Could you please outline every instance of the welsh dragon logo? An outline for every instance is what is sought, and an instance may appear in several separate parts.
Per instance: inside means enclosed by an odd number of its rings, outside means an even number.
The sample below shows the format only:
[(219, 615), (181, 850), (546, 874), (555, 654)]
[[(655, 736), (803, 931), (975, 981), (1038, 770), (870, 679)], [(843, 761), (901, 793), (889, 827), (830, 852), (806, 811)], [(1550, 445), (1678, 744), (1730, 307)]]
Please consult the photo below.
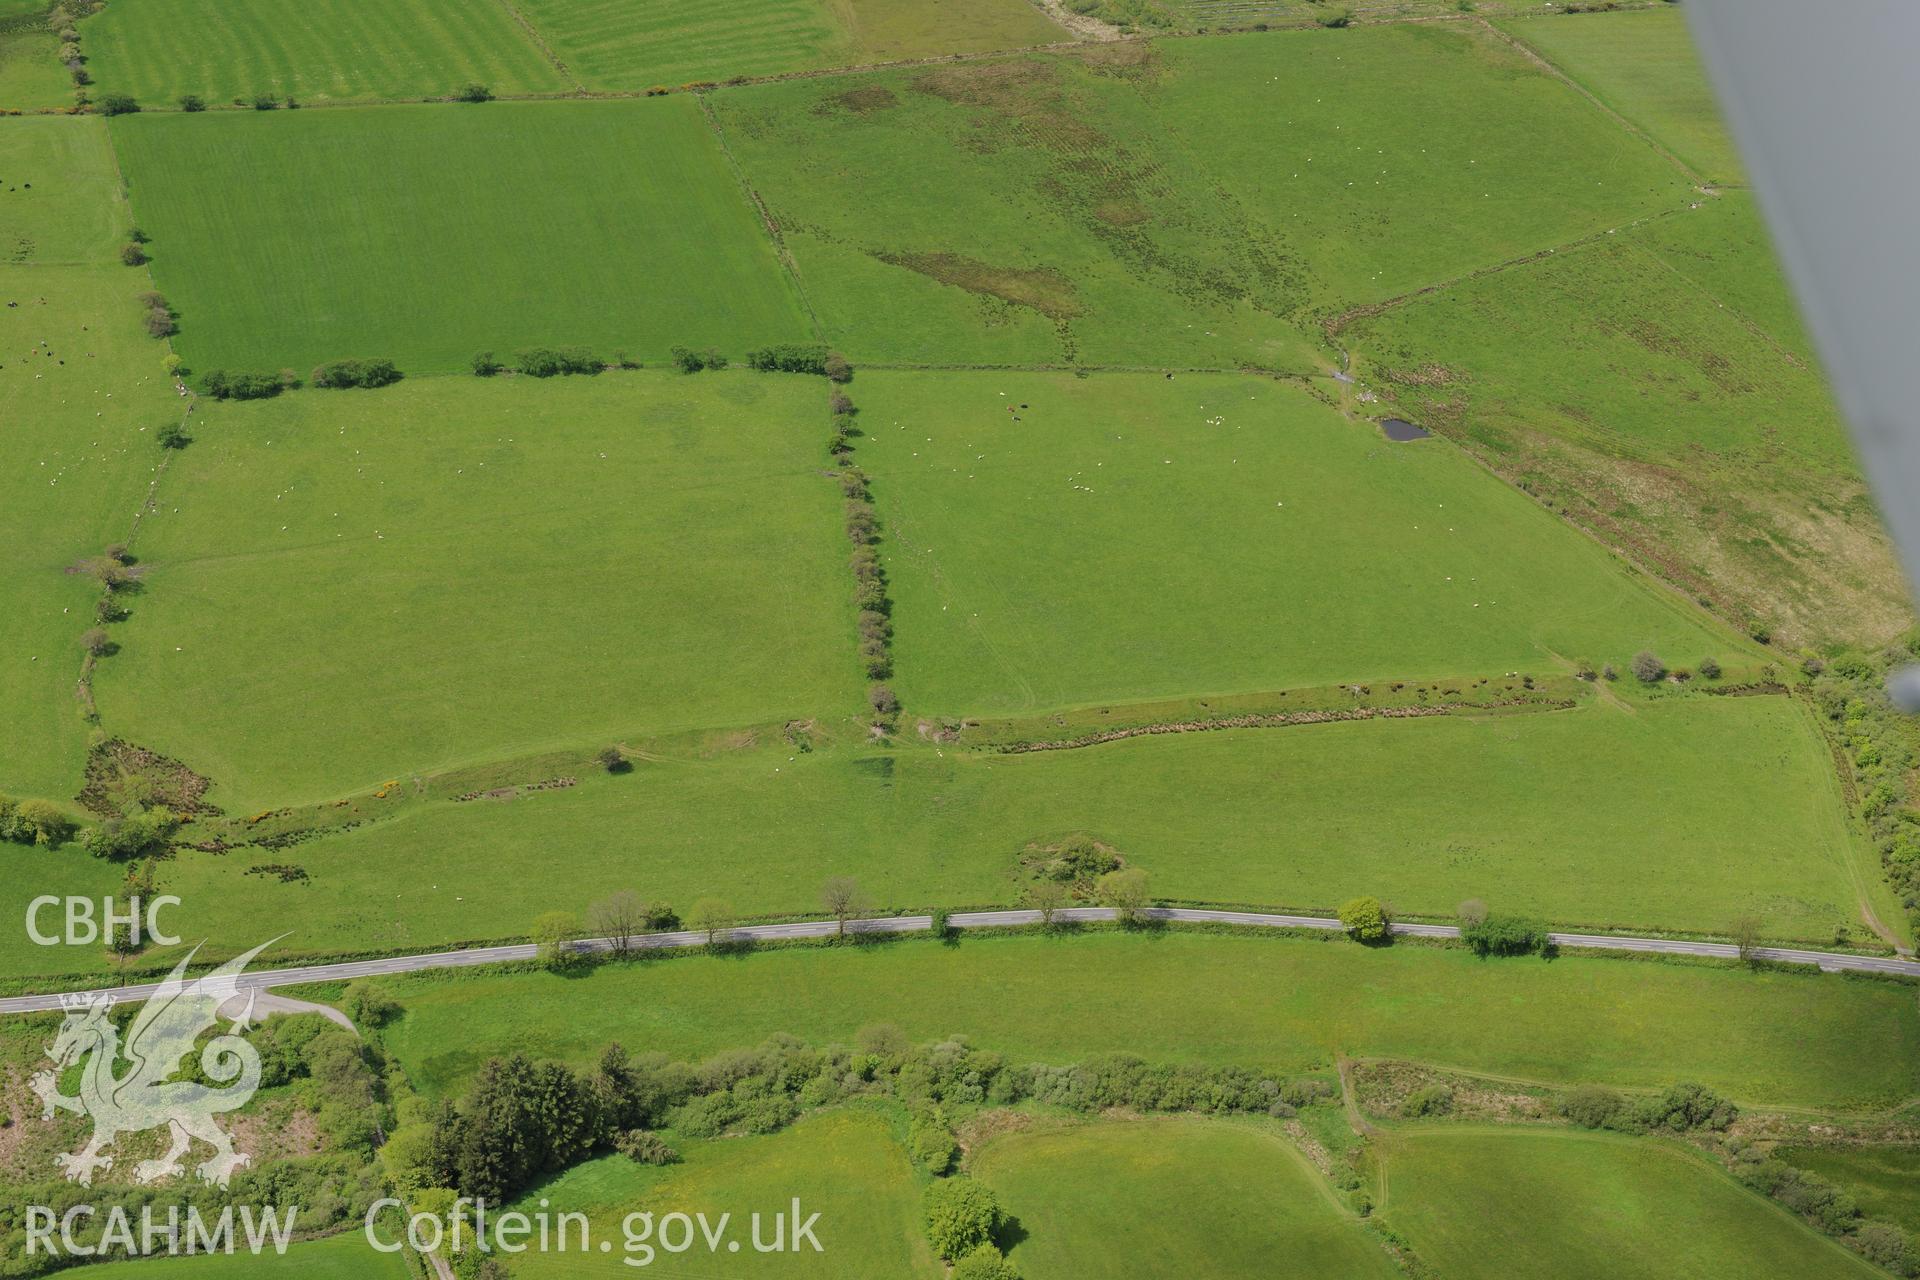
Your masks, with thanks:
[[(262, 1067), (257, 1051), (238, 1034), (250, 1025), (256, 991), (248, 989), (245, 1009), (199, 1053), (201, 1072), (221, 1088), (173, 1078), (203, 1032), (217, 1024), (221, 1008), (241, 995), (239, 975), (268, 942), (230, 961), (211, 973), (189, 983), (185, 973), (199, 947), (185, 956), (144, 1005), (128, 1029), (124, 1045), (109, 1013), (116, 1001), (110, 993), (88, 993), (62, 998), (67, 1017), (47, 1054), (57, 1069), (38, 1072), (30, 1082), (50, 1120), (58, 1108), (92, 1118), (95, 1129), (83, 1150), (53, 1157), (69, 1181), (90, 1185), (96, 1169), (111, 1169), (114, 1157), (102, 1152), (120, 1136), (170, 1126), (172, 1142), (162, 1158), (142, 1161), (133, 1171), (137, 1183), (148, 1184), (182, 1171), (181, 1159), (195, 1137), (213, 1148), (215, 1155), (195, 1168), (200, 1179), (225, 1187), (234, 1170), (249, 1163), (215, 1119), (244, 1105), (258, 1088)], [(84, 1060), (77, 1097), (60, 1094), (57, 1074)]]

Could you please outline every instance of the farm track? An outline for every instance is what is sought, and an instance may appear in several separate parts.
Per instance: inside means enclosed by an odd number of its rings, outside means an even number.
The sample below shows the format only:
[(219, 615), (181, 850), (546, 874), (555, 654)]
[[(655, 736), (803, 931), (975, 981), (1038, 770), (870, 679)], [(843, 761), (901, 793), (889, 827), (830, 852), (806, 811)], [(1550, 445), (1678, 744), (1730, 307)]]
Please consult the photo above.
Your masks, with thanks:
[[(258, 990), (438, 970), (526, 962), (538, 958), (533, 944), (511, 944), (442, 952), (254, 971), (240, 976), (239, 990)], [(1554, 932), (1548, 937), (1559, 949), (1624, 952), (1738, 961), (1741, 951), (1733, 944), (1669, 938)], [(1140, 912), (1146, 922), (1211, 925), (1263, 930), (1343, 931), (1337, 918), (1244, 911), (1162, 907)], [(1759, 961), (1814, 967), (1825, 973), (1860, 973), (1920, 979), (1920, 961), (1884, 956), (1760, 946), (1750, 954)], [(723, 931), (717, 940), (734, 945), (829, 939), (840, 933), (843, 925), (831, 919), (744, 926)], [(1043, 922), (1036, 909), (955, 912), (947, 917), (949, 927), (960, 930), (1034, 927)], [(884, 936), (927, 932), (933, 925), (929, 914), (858, 919), (845, 923), (845, 933)], [(633, 943), (636, 950), (688, 951), (709, 945), (708, 935), (695, 929), (642, 935)], [(77, 991), (0, 998), (0, 1015), (60, 1011), (64, 999), (89, 993)], [(1459, 939), (1457, 926), (1396, 922), (1389, 927), (1396, 936), (1441, 940)], [(1112, 922), (1118, 914), (1111, 908), (1069, 908), (1054, 913), (1055, 923), (1079, 924)], [(149, 998), (162, 984), (146, 983), (106, 989), (120, 1002), (136, 1002)], [(612, 939), (600, 938), (573, 942), (570, 949), (583, 954), (610, 953), (616, 949)]]

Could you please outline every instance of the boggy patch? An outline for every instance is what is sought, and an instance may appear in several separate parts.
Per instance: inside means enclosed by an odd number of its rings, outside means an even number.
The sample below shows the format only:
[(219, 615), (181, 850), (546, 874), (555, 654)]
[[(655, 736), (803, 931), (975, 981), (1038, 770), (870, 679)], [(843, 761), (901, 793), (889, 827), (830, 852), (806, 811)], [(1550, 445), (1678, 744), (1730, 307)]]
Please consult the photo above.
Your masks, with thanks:
[(1052, 268), (1013, 268), (996, 266), (961, 254), (933, 252), (929, 253), (876, 253), (878, 260), (913, 271), (945, 284), (985, 297), (1029, 308), (1058, 321), (1072, 318), (1082, 313), (1072, 282)]
[(824, 115), (842, 111), (861, 116), (875, 115), (898, 106), (899, 100), (892, 90), (883, 85), (864, 85), (823, 98), (813, 109), (815, 114)]

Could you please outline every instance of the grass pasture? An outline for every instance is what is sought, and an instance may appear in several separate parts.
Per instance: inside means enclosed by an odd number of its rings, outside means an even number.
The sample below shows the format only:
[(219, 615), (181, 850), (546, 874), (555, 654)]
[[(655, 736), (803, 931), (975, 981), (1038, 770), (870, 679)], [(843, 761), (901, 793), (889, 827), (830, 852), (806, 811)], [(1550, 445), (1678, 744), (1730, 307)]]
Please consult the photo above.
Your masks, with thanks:
[[(1461, 440), (1500, 471), (1656, 565), (1735, 619), (1751, 614), (1766, 618), (1783, 643), (1878, 643), (1911, 622), (1905, 588), (1860, 477), (1832, 398), (1807, 347), (1750, 201), (1737, 192), (1504, 272), (1472, 280), (1358, 321), (1343, 334), (1359, 374), (1410, 415)], [(1583, 341), (1568, 345), (1559, 335), (1577, 330)]]
[(385, 356), (410, 373), (460, 370), (477, 351), (572, 343), (657, 361), (676, 343), (743, 354), (748, 346), (807, 337), (808, 326), (769, 244), (692, 97), (661, 100), (382, 107), (323, 111), (122, 117), (115, 132), (138, 216), (154, 238), (155, 276), (183, 314), (180, 350), (198, 368), (307, 369), (328, 358)]
[(81, 24), (80, 33), (99, 92), (127, 93), (148, 106), (171, 107), (182, 94), (196, 94), (210, 105), (252, 101), (259, 94), (308, 103), (449, 96), (471, 81), (486, 84), (496, 93), (560, 92), (573, 88), (499, 0), (251, 0), (238, 6), (213, 0), (144, 0), (111, 4)]
[(1456, 1280), (1486, 1280), (1515, 1275), (1551, 1275), (1569, 1280), (1658, 1280), (1684, 1275), (1695, 1280), (1726, 1280), (1759, 1275), (1871, 1278), (1885, 1274), (1732, 1180), (1694, 1154), (1667, 1143), (1564, 1131), (1497, 1130), (1425, 1132), (1395, 1137), (1387, 1157), (1388, 1194), (1379, 1211), (1425, 1261)]
[(60, 43), (56, 35), (42, 24), (24, 24), (0, 14), (0, 109), (35, 110), (70, 106), (74, 98), (74, 87), (67, 69), (59, 60)]
[(1239, 1277), (1384, 1279), (1402, 1274), (1287, 1141), (1261, 1129), (1183, 1118), (1094, 1124), (1000, 1137), (970, 1157), (970, 1173), (996, 1191), (1004, 1208), (1019, 1224), (1021, 1238), (1008, 1255), (1028, 1280), (1062, 1280), (1094, 1274), (1111, 1277)]
[(677, 728), (749, 724), (853, 709), (861, 698), (835, 489), (817, 470), (821, 385), (817, 379), (640, 372), (564, 381), (416, 379), (379, 392), (302, 391), (271, 402), (206, 407), (138, 542), (151, 585), (97, 681), (104, 715), (117, 733), (185, 760), (220, 784), (213, 798), (237, 812), (347, 793), (438, 767)]
[[(684, 1162), (667, 1168), (640, 1167), (622, 1156), (608, 1156), (580, 1165), (531, 1191), (518, 1207), (530, 1214), (550, 1200), (550, 1212), (586, 1212), (593, 1240), (611, 1240), (612, 1252), (530, 1252), (515, 1261), (514, 1274), (529, 1280), (573, 1280), (634, 1274), (648, 1255), (628, 1246), (622, 1225), (628, 1214), (652, 1212), (656, 1221), (674, 1212), (732, 1215), (730, 1233), (741, 1246), (716, 1258), (703, 1245), (678, 1256), (654, 1247), (644, 1273), (690, 1277), (767, 1275), (882, 1280), (938, 1276), (941, 1271), (925, 1241), (920, 1204), (920, 1181), (884, 1116), (856, 1108), (815, 1113), (776, 1134), (711, 1141), (674, 1141)], [(771, 1239), (773, 1215), (786, 1212), (797, 1195), (807, 1214), (820, 1213), (816, 1232), (823, 1250), (760, 1254), (750, 1249), (752, 1214), (761, 1215), (765, 1239)]]
[(1328, 1066), (1336, 1054), (1391, 1057), (1552, 1082), (1662, 1088), (1678, 1079), (1697, 1080), (1747, 1103), (1784, 1102), (1813, 1107), (1869, 1107), (1909, 1098), (1915, 1090), (1920, 1034), (1909, 986), (1823, 975), (1582, 957), (1508, 963), (1478, 961), (1469, 952), (1403, 945), (1374, 951), (1341, 941), (1171, 932), (1147, 935), (1100, 933), (967, 939), (949, 947), (927, 938), (866, 946), (780, 950), (742, 956), (692, 956), (599, 969), (580, 979), (537, 973), (417, 977), (392, 984), (407, 1014), (383, 1035), (414, 1083), (431, 1094), (458, 1092), (487, 1056), (515, 1051), (588, 1063), (610, 1042), (696, 1059), (785, 1031), (816, 1043), (848, 1043), (861, 1026), (891, 1021), (916, 1044), (959, 1033), (1018, 1062), (1072, 1063), (1102, 1052), (1129, 1052), (1154, 1061), (1232, 1063), (1291, 1073)]
[[(0, 132), (0, 265), (113, 264), (132, 224), (126, 203), (121, 197), (113, 153), (104, 122), (94, 117), (58, 117), (9, 118)], [(122, 270), (134, 293), (147, 287), (140, 272)]]
[(950, 363), (1065, 363), (1313, 369), (1329, 362), (1302, 327), (1325, 309), (1380, 298), (1570, 239), (1686, 198), (1682, 175), (1503, 42), (1450, 24), (1343, 32), (1291, 32), (1090, 48), (1068, 56), (1042, 56), (760, 86), (713, 97), (732, 149), (779, 222), (828, 333), (858, 359)]
[(1501, 28), (1545, 56), (1575, 81), (1673, 153), (1710, 184), (1739, 184), (1745, 175), (1691, 38), (1683, 13), (1670, 5), (1627, 13), (1535, 16), (1502, 21)]
[[(79, 789), (88, 732), (74, 694), (83, 659), (80, 636), (93, 625), (98, 583), (69, 569), (113, 541), (123, 540), (162, 455), (151, 433), (182, 412), (160, 363), (165, 347), (144, 334), (137, 294), (148, 286), (141, 273), (115, 266), (0, 266), (0, 461), (0, 642), (0, 793), (68, 800)], [(30, 235), (50, 226), (50, 244), (66, 236), (56, 207), (49, 220), (25, 228)]]
[[(1445, 917), (1471, 896), (1570, 926), (1720, 932), (1742, 913), (1758, 917), (1769, 935), (1824, 945), (1849, 924), (1860, 935), (1859, 895), (1868, 891), (1880, 919), (1901, 919), (1845, 823), (1833, 787), (1817, 785), (1824, 750), (1798, 707), (1783, 698), (1699, 699), (1621, 711), (1606, 707), (1489, 719), (1388, 720), (1143, 738), (1093, 748), (1001, 756), (906, 751), (882, 756), (837, 749), (800, 754), (772, 733), (759, 749), (646, 759), (624, 777), (585, 772), (578, 787), (505, 800), (417, 802), (397, 817), (279, 849), (244, 848), (219, 856), (185, 850), (160, 870), (185, 938), (235, 953), (259, 941), (258, 920), (293, 915), (282, 959), (524, 936), (539, 910), (581, 911), (610, 892), (629, 888), (680, 906), (719, 892), (746, 913), (817, 913), (820, 882), (851, 874), (887, 909), (1011, 905), (1023, 889), (1015, 864), (1025, 846), (1087, 831), (1150, 873), (1154, 894), (1174, 901), (1259, 904), (1327, 913), (1356, 892), (1377, 892), (1405, 912)], [(98, 950), (53, 951), (18, 942), (0, 946), (0, 974), (99, 970)], [(381, 732), (355, 708), (312, 728), (288, 706), (286, 740), (327, 745)], [(0, 910), (19, 912), (39, 882), (0, 889)], [(62, 875), (79, 887), (96, 865), (70, 851)], [(252, 870), (263, 864), (297, 867), (305, 878), (290, 884)], [(119, 682), (101, 696), (114, 718)], [(222, 661), (208, 679), (237, 680)]]
[(1296, 388), (1248, 376), (1057, 375), (988, 372), (935, 375), (861, 374), (858, 461), (872, 476), (885, 520), (901, 697), (919, 713), (1002, 714), (1114, 700), (1476, 672), (1569, 669), (1574, 659), (1621, 664), (1644, 646), (1688, 660), (1731, 644), (1678, 604), (1635, 582), (1601, 551), (1443, 445), (1396, 445)]
[(1691, 193), (1682, 175), (1511, 48), (1467, 24), (1433, 23), (1328, 31), (1260, 33), (1168, 42), (1151, 96), (1172, 136), (1201, 159), (1223, 198), (1260, 212), (1285, 237), (1305, 274), (1305, 300), (1315, 313), (1389, 298), (1683, 203)]
[(330, 1238), (293, 1243), (283, 1256), (269, 1252), (257, 1257), (244, 1252), (228, 1255), (162, 1257), (102, 1265), (89, 1269), (89, 1275), (111, 1280), (248, 1280), (263, 1276), (271, 1280), (405, 1280), (413, 1273), (400, 1254), (380, 1253), (370, 1248), (357, 1226)]
[(820, 68), (1038, 45), (1067, 40), (1069, 34), (1024, 0), (759, 0), (745, 5), (702, 0), (672, 0), (638, 7), (609, 0), (519, 0), (518, 8), (573, 76), (590, 89), (631, 91), (690, 82), (774, 75)]

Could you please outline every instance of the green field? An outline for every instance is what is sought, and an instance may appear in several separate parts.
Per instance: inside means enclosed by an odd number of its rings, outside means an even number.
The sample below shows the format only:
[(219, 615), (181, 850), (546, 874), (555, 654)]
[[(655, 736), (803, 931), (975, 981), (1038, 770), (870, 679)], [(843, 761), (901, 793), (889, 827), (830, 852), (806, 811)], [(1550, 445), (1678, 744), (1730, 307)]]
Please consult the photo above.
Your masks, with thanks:
[(593, 1160), (543, 1184), (520, 1205), (529, 1214), (550, 1200), (553, 1211), (587, 1212), (593, 1240), (611, 1239), (612, 1253), (530, 1252), (514, 1262), (514, 1275), (529, 1280), (565, 1280), (635, 1274), (646, 1254), (627, 1249), (622, 1220), (630, 1213), (706, 1213), (710, 1221), (731, 1212), (733, 1233), (743, 1242), (751, 1240), (751, 1214), (760, 1213), (770, 1239), (772, 1217), (798, 1195), (807, 1214), (820, 1213), (816, 1234), (823, 1249), (760, 1255), (745, 1245), (717, 1260), (702, 1244), (679, 1256), (656, 1250), (643, 1273), (691, 1277), (754, 1275), (892, 1280), (941, 1274), (921, 1231), (920, 1188), (914, 1171), (883, 1117), (863, 1110), (835, 1110), (810, 1116), (774, 1135), (675, 1143), (685, 1162), (664, 1169), (640, 1166), (618, 1155)]
[(16, 28), (0, 30), (0, 108), (31, 110), (70, 106), (73, 102), (74, 88), (68, 70), (59, 60), (60, 43), (53, 33), (41, 27)]
[(1863, 1215), (1897, 1223), (1910, 1231), (1920, 1231), (1920, 1148), (1911, 1145), (1863, 1146), (1805, 1146), (1777, 1148), (1772, 1154), (1779, 1159), (1824, 1178), (1854, 1196)]
[(1639, 12), (1598, 15), (1532, 17), (1502, 22), (1502, 29), (1541, 52), (1579, 84), (1668, 149), (1710, 184), (1738, 184), (1745, 176), (1695, 50), (1683, 14), (1672, 5)]
[(921, 713), (1005, 713), (1120, 699), (1570, 666), (1574, 659), (1621, 664), (1641, 647), (1696, 660), (1732, 644), (1692, 612), (1633, 581), (1600, 550), (1445, 446), (1389, 444), (1370, 424), (1346, 421), (1300, 390), (1255, 377), (1114, 375), (1093, 379), (1014, 373), (861, 376), (857, 462), (871, 474), (886, 523), (902, 699)]
[(1877, 643), (1911, 622), (1905, 587), (1857, 469), (1832, 397), (1809, 351), (1752, 204), (1735, 192), (1502, 273), (1475, 279), (1359, 321), (1345, 332), (1358, 374), (1411, 416), (1460, 440), (1502, 473), (1677, 579), (1733, 617), (1766, 617), (1782, 643)]
[(763, 86), (714, 96), (713, 105), (749, 178), (778, 219), (829, 336), (866, 360), (1324, 368), (1330, 360), (1298, 325), (1323, 306), (1370, 300), (1571, 238), (1686, 198), (1679, 173), (1492, 37), (1437, 27), (1277, 34), (1098, 48), (1078, 53)]
[(265, 1254), (257, 1257), (247, 1253), (193, 1257), (162, 1257), (90, 1267), (86, 1274), (112, 1280), (246, 1280), (260, 1275), (276, 1280), (405, 1280), (413, 1274), (399, 1254), (382, 1254), (369, 1247), (358, 1228), (320, 1240), (292, 1244), (284, 1255)]
[(499, 0), (253, 0), (236, 6), (213, 0), (139, 0), (110, 4), (79, 27), (98, 93), (123, 92), (150, 106), (171, 107), (182, 94), (195, 94), (215, 106), (264, 94), (311, 104), (356, 100), (447, 96), (471, 82), (483, 83), (499, 94), (559, 92), (574, 88)]
[(630, 90), (744, 76), (765, 76), (832, 66), (865, 64), (933, 55), (1007, 49), (1067, 40), (1069, 35), (1024, 0), (761, 0), (745, 5), (703, 0), (670, 0), (639, 7), (609, 0), (521, 0), (519, 10), (575, 77), (592, 90)]
[(73, 693), (82, 665), (81, 635), (93, 625), (99, 584), (67, 569), (126, 535), (161, 454), (151, 432), (182, 412), (160, 365), (165, 348), (142, 332), (136, 294), (149, 286), (142, 273), (118, 266), (0, 266), (0, 447), (0, 636), (0, 793), (66, 799), (78, 791), (87, 731)]
[(1246, 35), (1169, 42), (1155, 104), (1177, 141), (1202, 158), (1223, 197), (1260, 212), (1277, 226), (1303, 264), (1309, 301), (1315, 310), (1374, 302), (1606, 228), (1634, 216), (1683, 204), (1690, 192), (1682, 176), (1504, 44), (1464, 23)]
[[(0, 265), (114, 263), (131, 225), (127, 204), (121, 197), (113, 153), (104, 122), (94, 118), (36, 117), (8, 120), (0, 134)], [(139, 280), (133, 291), (147, 287), (139, 272), (123, 272), (129, 281)]]
[(1093, 1124), (1003, 1137), (970, 1156), (970, 1173), (995, 1190), (1022, 1233), (1009, 1258), (1029, 1280), (1068, 1280), (1075, 1277), (1311, 1277), (1392, 1277), (1402, 1274), (1292, 1146), (1273, 1132), (1188, 1119)]
[(739, 356), (754, 345), (804, 337), (809, 329), (772, 249), (691, 97), (666, 100), (381, 107), (347, 110), (121, 117), (114, 132), (139, 218), (154, 238), (155, 275), (182, 313), (181, 351), (195, 366), (306, 370), (322, 360), (374, 356), (394, 359), (407, 373), (465, 369), (475, 351), (573, 343), (658, 361), (672, 345), (715, 346)]
[(392, 989), (408, 1012), (384, 1037), (416, 1085), (432, 1095), (457, 1090), (487, 1056), (516, 1051), (586, 1063), (609, 1042), (695, 1059), (787, 1031), (815, 1043), (848, 1042), (862, 1026), (891, 1021), (915, 1044), (959, 1033), (1018, 1062), (1071, 1063), (1101, 1052), (1130, 1052), (1152, 1060), (1240, 1064), (1289, 1073), (1328, 1066), (1336, 1055), (1393, 1057), (1560, 1083), (1587, 1081), (1650, 1088), (1695, 1079), (1743, 1101), (1837, 1107), (1882, 1105), (1911, 1096), (1920, 1077), (1920, 1027), (1907, 986), (1802, 973), (1764, 973), (1598, 957), (1488, 964), (1463, 951), (1404, 946), (1375, 950), (1344, 942), (1175, 932), (1153, 935), (1022, 936), (775, 951), (741, 957), (693, 956), (598, 970), (580, 979), (533, 973), (396, 980)]
[[(504, 800), (410, 802), (397, 817), (283, 848), (180, 853), (159, 871), (185, 937), (237, 953), (261, 939), (259, 920), (295, 912), (282, 958), (524, 936), (541, 909), (580, 911), (620, 888), (686, 906), (717, 892), (748, 913), (817, 913), (818, 886), (831, 875), (854, 874), (884, 908), (999, 906), (1018, 901), (1017, 857), (1028, 844), (1088, 831), (1149, 871), (1153, 893), (1166, 899), (1331, 911), (1353, 893), (1376, 892), (1405, 911), (1445, 917), (1470, 896), (1571, 926), (1723, 932), (1743, 913), (1758, 917), (1768, 935), (1823, 944), (1859, 920), (1862, 885), (1881, 920), (1902, 919), (1844, 822), (1835, 789), (1818, 781), (1825, 751), (1798, 707), (1784, 699), (1750, 697), (1495, 718), (1390, 720), (1140, 738), (1107, 746), (1004, 757), (911, 751), (879, 756), (836, 749), (800, 754), (771, 732), (759, 748), (645, 759), (632, 774), (610, 778), (589, 766), (577, 788)], [(102, 954), (28, 947), (24, 939), (0, 945), (0, 974), (98, 970)], [(0, 889), (0, 910), (17, 914), (39, 886)], [(298, 867), (304, 878), (290, 885), (252, 870), (264, 864)], [(73, 850), (64, 856), (76, 883), (94, 867)], [(321, 731), (296, 720), (282, 732), (311, 743)], [(112, 725), (118, 678), (101, 694)]]
[(137, 543), (149, 586), (97, 680), (103, 715), (117, 734), (179, 757), (220, 784), (213, 799), (238, 811), (320, 799), (459, 763), (695, 726), (751, 724), (854, 709), (861, 698), (836, 490), (817, 470), (823, 388), (819, 380), (752, 375), (645, 372), (566, 380), (418, 379), (378, 392), (301, 391), (271, 402), (206, 406)]
[(1488, 1280), (1519, 1275), (1604, 1280), (1729, 1280), (1757, 1275), (1864, 1278), (1886, 1274), (1737, 1184), (1699, 1157), (1674, 1145), (1583, 1133), (1500, 1130), (1422, 1133), (1395, 1138), (1387, 1156), (1388, 1193), (1380, 1212), (1426, 1262), (1454, 1280)]

